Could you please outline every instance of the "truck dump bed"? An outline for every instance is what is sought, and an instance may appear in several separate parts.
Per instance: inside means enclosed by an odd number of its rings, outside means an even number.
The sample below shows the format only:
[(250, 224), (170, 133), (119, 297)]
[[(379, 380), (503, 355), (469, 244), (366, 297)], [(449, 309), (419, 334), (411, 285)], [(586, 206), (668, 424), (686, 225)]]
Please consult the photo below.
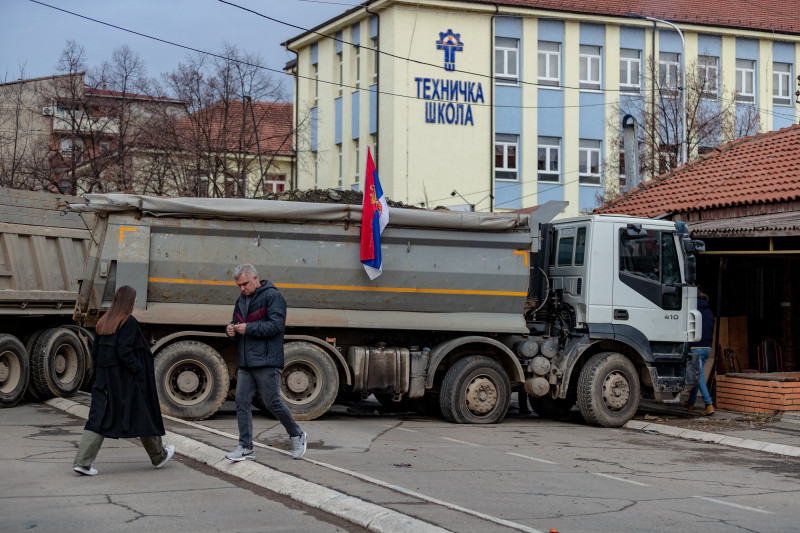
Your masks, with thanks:
[(94, 225), (94, 214), (62, 213), (58, 203), (84, 201), (80, 198), (42, 192), (34, 192), (1, 188), (0, 193), (0, 315), (72, 315), (74, 305), (78, 295), (78, 280), (82, 277), (85, 259), (89, 251), (90, 230)]
[[(140, 296), (136, 316), (142, 323), (216, 325), (228, 323), (238, 291), (232, 278), (233, 267), (242, 263), (254, 263), (262, 279), (269, 279), (282, 291), (289, 308), (287, 326), (326, 326), (395, 329), (425, 328), (470, 331), (527, 332), (522, 315), (528, 292), (530, 251), (538, 246), (538, 219), (527, 214), (519, 217), (473, 213), (390, 208), (390, 221), (382, 236), (383, 275), (371, 282), (359, 262), (361, 206), (352, 205), (229, 199), (170, 199), (128, 195), (87, 195), (85, 205), (72, 205), (71, 210), (103, 213), (98, 223), (99, 240), (88, 266), (78, 314), (95, 315), (100, 308), (108, 306), (117, 286), (132, 285)], [(542, 222), (555, 214), (542, 209)]]

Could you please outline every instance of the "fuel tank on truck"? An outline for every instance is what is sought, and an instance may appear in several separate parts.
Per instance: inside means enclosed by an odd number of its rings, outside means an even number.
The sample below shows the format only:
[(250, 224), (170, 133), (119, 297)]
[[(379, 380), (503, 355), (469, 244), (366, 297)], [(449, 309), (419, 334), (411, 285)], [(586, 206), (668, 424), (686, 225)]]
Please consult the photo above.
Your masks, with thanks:
[(390, 220), (381, 237), (383, 274), (371, 282), (360, 262), (361, 205), (325, 204), (263, 200), (191, 198), (167, 199), (140, 195), (86, 195), (87, 203), (72, 209), (96, 212), (107, 218), (105, 236), (98, 250), (91, 294), (85, 294), (88, 308), (107, 307), (117, 285), (131, 284), (140, 296), (136, 317), (145, 322), (175, 323), (174, 312), (190, 308), (197, 323), (218, 324), (228, 322), (237, 291), (231, 274), (236, 264), (253, 263), (262, 279), (269, 279), (282, 291), (288, 306), (287, 326), (385, 327), (466, 330), (526, 331), (522, 316), (528, 291), (531, 249), (538, 245), (538, 224), (529, 215), (509, 216), (475, 213), (389, 208)]

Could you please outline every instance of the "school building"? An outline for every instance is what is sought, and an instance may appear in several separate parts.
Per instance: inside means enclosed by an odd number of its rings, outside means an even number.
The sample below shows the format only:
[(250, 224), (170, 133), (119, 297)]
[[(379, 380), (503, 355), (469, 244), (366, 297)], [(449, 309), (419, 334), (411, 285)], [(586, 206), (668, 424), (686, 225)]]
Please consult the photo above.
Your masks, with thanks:
[[(679, 96), (684, 72), (704, 77), (703, 109), (726, 109), (725, 98), (735, 98), (735, 111), (747, 105), (758, 112), (758, 131), (776, 130), (797, 122), (800, 115), (795, 100), (797, 68), (800, 63), (800, 17), (762, 0), (640, 2), (593, 0), (577, 3), (564, 0), (430, 1), (369, 0), (284, 43), (298, 58), (286, 67), (295, 75), (294, 91), (298, 188), (359, 188), (364, 179), (367, 148), (371, 147), (385, 196), (407, 204), (484, 211), (516, 210), (554, 200), (569, 200), (567, 215), (586, 213), (603, 203), (604, 194), (620, 190), (621, 124), (624, 114), (640, 115), (654, 93), (653, 71), (658, 72), (657, 86), (673, 88)], [(688, 158), (701, 154), (704, 147), (694, 147)], [(717, 145), (730, 140), (720, 132)]]

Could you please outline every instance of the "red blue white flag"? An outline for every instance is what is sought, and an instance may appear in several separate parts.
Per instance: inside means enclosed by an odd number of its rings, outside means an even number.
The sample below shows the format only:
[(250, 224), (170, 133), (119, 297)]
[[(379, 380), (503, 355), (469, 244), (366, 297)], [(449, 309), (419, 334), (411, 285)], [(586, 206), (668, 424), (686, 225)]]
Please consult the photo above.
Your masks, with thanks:
[(382, 266), (380, 237), (389, 220), (388, 206), (379, 181), (377, 172), (371, 154), (370, 148), (368, 146), (366, 172), (362, 210), (361, 243), (360, 259), (370, 279), (374, 279), (382, 273)]

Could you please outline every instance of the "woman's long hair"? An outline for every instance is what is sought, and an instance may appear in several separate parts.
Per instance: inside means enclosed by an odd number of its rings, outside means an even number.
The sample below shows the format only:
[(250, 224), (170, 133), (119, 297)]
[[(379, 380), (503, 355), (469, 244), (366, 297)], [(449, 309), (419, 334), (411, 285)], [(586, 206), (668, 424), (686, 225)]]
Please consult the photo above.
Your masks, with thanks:
[(119, 288), (116, 292), (113, 298), (110, 309), (97, 322), (95, 329), (98, 335), (112, 335), (131, 315), (134, 308), (136, 297), (136, 291), (131, 287), (126, 285)]

